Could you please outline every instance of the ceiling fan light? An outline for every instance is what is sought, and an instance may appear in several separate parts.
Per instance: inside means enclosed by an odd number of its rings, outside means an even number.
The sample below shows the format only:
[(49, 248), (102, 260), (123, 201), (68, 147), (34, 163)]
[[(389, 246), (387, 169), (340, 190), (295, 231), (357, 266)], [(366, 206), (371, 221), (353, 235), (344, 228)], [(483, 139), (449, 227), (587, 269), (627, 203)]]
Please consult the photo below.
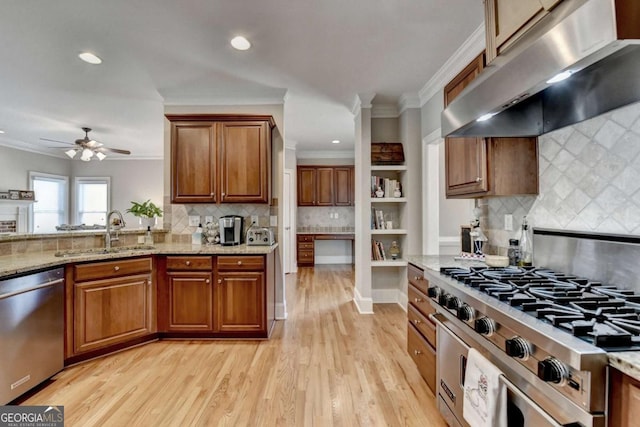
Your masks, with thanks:
[(94, 153), (91, 149), (87, 148), (85, 148), (82, 150), (82, 154), (80, 159), (83, 161), (90, 161), (94, 154)]
[(70, 149), (66, 151), (65, 150), (65, 154), (70, 158), (73, 159), (76, 155), (78, 151), (77, 149)]
[(96, 152), (95, 154), (96, 156), (99, 160), (100, 161), (104, 160), (107, 156), (104, 153), (100, 152)]

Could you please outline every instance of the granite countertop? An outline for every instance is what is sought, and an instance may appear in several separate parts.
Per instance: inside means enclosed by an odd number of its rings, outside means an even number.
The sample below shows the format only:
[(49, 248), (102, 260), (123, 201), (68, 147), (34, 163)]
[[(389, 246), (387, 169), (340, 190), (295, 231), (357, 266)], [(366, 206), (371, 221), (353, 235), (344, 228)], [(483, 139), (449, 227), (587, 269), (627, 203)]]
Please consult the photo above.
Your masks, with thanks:
[[(0, 233), (0, 242), (9, 241), (36, 240), (56, 238), (72, 237), (103, 236), (107, 229), (102, 229), (72, 230), (64, 230), (51, 233)], [(126, 228), (118, 230), (118, 234), (144, 234), (147, 230), (140, 228)], [(152, 229), (153, 234), (158, 234), (162, 233), (167, 234), (170, 230), (160, 229)]]
[[(461, 267), (480, 266), (485, 266), (485, 262), (474, 260), (459, 260), (450, 255), (431, 256), (427, 255), (414, 255), (406, 257), (409, 262), (419, 267), (439, 272), (440, 267), (452, 267), (457, 266)], [(608, 353), (609, 365), (617, 369), (623, 373), (630, 376), (639, 381), (640, 381), (640, 351), (629, 351), (625, 352), (612, 352)]]
[(48, 251), (0, 256), (0, 277), (60, 266), (71, 263), (132, 257), (144, 255), (189, 254), (217, 255), (232, 254), (242, 255), (257, 254), (268, 254), (272, 252), (278, 247), (277, 243), (270, 246), (248, 246), (244, 244), (236, 246), (176, 244), (172, 243), (159, 243), (150, 248), (108, 253), (91, 253), (69, 256), (55, 256), (56, 251)]
[(299, 230), (295, 233), (300, 234), (305, 234), (309, 235), (314, 234), (324, 234), (343, 235), (354, 235), (356, 231), (332, 230), (327, 230), (301, 231)]

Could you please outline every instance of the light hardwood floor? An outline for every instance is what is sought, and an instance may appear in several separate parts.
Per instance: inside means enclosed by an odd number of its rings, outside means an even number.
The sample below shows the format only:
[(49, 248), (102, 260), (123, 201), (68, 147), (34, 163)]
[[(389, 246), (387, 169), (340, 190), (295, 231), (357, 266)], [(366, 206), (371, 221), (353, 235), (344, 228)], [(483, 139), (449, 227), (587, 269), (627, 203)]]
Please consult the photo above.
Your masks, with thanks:
[(445, 426), (436, 409), (433, 395), (424, 382), (406, 351), (406, 313), (396, 304), (375, 305), (375, 315), (359, 315), (353, 303), (353, 272), (351, 266), (318, 266), (314, 268), (300, 268), (298, 274), (287, 276), (288, 320), (278, 322), (272, 338), (267, 341), (163, 341), (153, 343), (69, 368), (54, 377), (54, 382), (28, 399), (22, 404), (65, 405), (66, 426), (392, 426)]

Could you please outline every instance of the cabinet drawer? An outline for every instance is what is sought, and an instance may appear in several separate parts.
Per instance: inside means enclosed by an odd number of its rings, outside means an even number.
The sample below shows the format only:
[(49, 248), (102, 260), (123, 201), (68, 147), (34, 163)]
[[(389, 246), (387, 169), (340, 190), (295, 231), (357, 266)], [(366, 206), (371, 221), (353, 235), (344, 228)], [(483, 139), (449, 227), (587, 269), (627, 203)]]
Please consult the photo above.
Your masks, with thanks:
[(408, 285), (408, 302), (412, 305), (426, 317), (430, 314), (435, 313), (435, 309), (431, 305), (428, 297), (411, 285)]
[(314, 252), (312, 251), (298, 251), (298, 260), (313, 261), (314, 259)]
[(435, 393), (436, 375), (436, 352), (412, 325), (408, 323), (407, 330), (407, 350), (417, 367), (420, 373), (427, 383), (430, 389)]
[(209, 256), (168, 256), (166, 259), (167, 270), (178, 270), (183, 271), (202, 270), (204, 271), (212, 269), (212, 258)]
[(307, 249), (313, 250), (314, 248), (314, 244), (313, 242), (307, 243), (309, 242), (301, 242), (303, 243), (298, 243), (298, 250), (302, 250)]
[(424, 274), (423, 270), (409, 263), (407, 271), (408, 277), (409, 284), (410, 283), (426, 295), (428, 287), (428, 279), (424, 278)]
[(221, 271), (232, 271), (255, 270), (264, 270), (264, 256), (218, 256), (217, 260), (218, 270)]
[(302, 235), (298, 234), (297, 237), (297, 241), (300, 242), (313, 242), (314, 238), (314, 236), (312, 235)]
[(97, 262), (82, 264), (74, 265), (74, 280), (77, 282), (98, 279), (105, 279), (110, 278), (150, 272), (152, 269), (152, 258), (148, 257), (147, 258), (127, 259), (123, 259), (115, 261), (101, 262)]
[(436, 326), (426, 317), (410, 304), (409, 303), (407, 314), (409, 323), (416, 327), (416, 328), (424, 337), (430, 345), (434, 348), (436, 348)]

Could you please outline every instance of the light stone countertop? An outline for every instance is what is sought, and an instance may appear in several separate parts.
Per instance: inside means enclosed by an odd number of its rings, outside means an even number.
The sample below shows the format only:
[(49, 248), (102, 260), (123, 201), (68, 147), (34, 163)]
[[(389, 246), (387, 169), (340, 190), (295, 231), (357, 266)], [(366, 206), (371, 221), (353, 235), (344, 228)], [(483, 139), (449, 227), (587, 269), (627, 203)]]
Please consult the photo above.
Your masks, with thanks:
[(171, 254), (200, 255), (237, 255), (268, 254), (272, 252), (278, 247), (277, 243), (270, 246), (248, 246), (244, 244), (236, 246), (176, 244), (172, 243), (157, 243), (150, 249), (117, 252), (111, 253), (94, 253), (72, 256), (61, 257), (55, 256), (56, 251), (48, 251), (0, 256), (0, 278), (16, 274), (26, 273), (37, 270), (62, 266), (69, 263), (73, 263), (123, 258), (147, 255), (166, 255)]
[[(424, 269), (428, 269), (439, 272), (440, 267), (458, 267), (485, 266), (484, 262), (473, 260), (457, 260), (452, 256), (439, 256), (413, 255), (406, 257), (409, 262)], [(639, 381), (640, 381), (640, 351), (628, 351), (624, 352), (610, 352), (607, 354), (609, 359), (609, 365)]]
[(355, 234), (355, 230), (345, 230), (344, 227), (331, 228), (329, 227), (323, 227), (319, 228), (310, 228), (298, 229), (295, 234), (330, 234), (341, 235), (339, 234), (351, 235)]

